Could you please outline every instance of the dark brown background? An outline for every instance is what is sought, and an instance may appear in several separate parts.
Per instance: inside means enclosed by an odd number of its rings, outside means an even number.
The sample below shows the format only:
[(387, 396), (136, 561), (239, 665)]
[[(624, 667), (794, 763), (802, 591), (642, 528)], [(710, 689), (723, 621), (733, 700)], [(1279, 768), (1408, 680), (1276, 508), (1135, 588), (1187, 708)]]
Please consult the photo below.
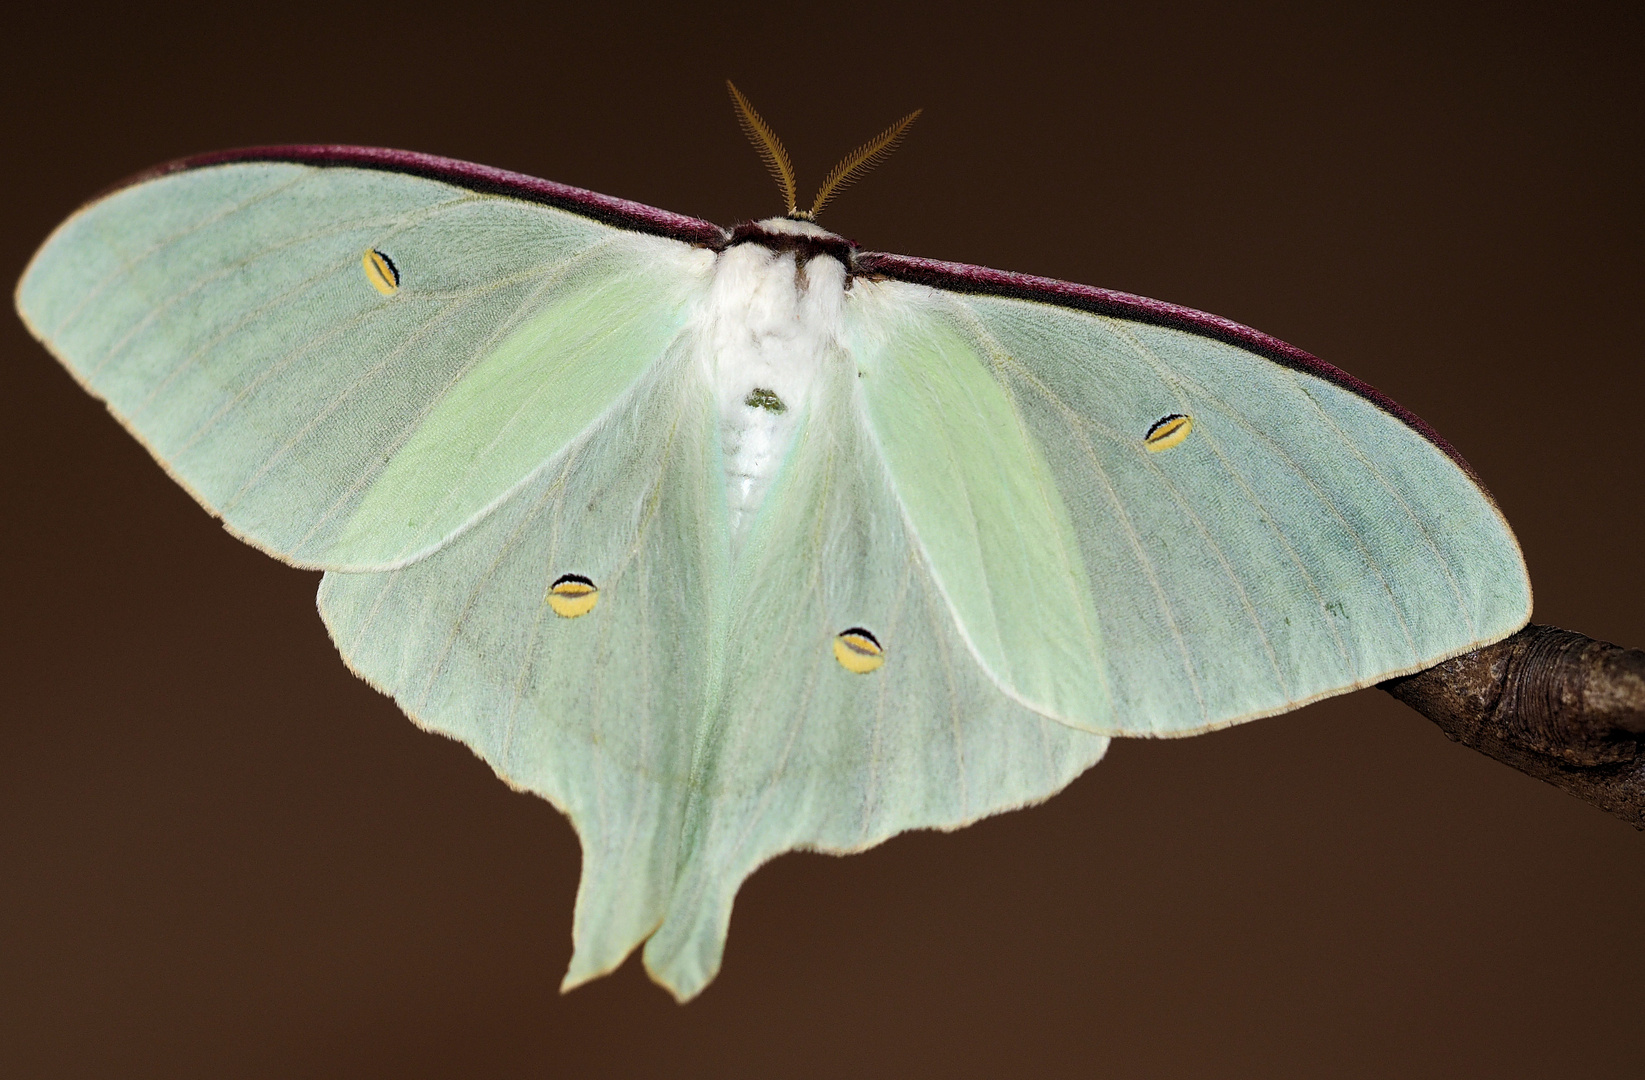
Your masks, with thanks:
[[(507, 791), (463, 746), (421, 733), (343, 668), (312, 608), (317, 576), (288, 569), (231, 540), (8, 318), (0, 361), (4, 712), (0, 719), (0, 1075), (24, 1077), (701, 1076), (1452, 1076), (1645, 1075), (1645, 836), (1585, 805), (1449, 742), (1426, 721), (1374, 690), (1190, 741), (1127, 743), (1051, 803), (949, 835), (914, 834), (849, 860), (790, 854), (757, 873), (739, 897), (722, 975), (695, 1004), (679, 1008), (631, 963), (613, 977), (560, 997), (579, 856), (573, 831), (546, 803)], [(1, 276), (16, 277), (34, 246), (87, 195), (153, 162), (212, 148), (290, 140), (403, 146), (512, 168), (728, 223), (777, 210), (773, 190), (732, 122), (720, 80), (733, 76), (785, 137), (810, 187), (837, 156), (915, 105), (928, 110), (897, 158), (834, 205), (826, 224), (874, 248), (976, 262), (1130, 290), (1224, 314), (1292, 341), (1383, 388), (1455, 441), (1492, 487), (1526, 548), (1541, 620), (1645, 646), (1640, 475), (1641, 154), (1638, 18), (1561, 4), (1540, 14), (1424, 9), (1345, 19), (1297, 7), (1055, 15), (1022, 6), (997, 16), (813, 4), (665, 18), (535, 4), (438, 15), (384, 2), (359, 15), (255, 3), (119, 16), (66, 10), (6, 26), (0, 75), (7, 168)]]

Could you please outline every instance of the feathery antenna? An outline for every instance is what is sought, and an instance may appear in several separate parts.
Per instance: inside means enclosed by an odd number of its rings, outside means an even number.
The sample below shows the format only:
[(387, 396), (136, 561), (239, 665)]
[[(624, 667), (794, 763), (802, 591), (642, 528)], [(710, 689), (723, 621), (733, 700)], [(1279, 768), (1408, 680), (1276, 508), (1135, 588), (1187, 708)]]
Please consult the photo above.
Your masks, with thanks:
[(795, 173), (789, 156), (775, 133), (753, 108), (746, 98), (728, 78), (727, 84), (740, 126), (753, 145), (773, 177), (777, 181), (786, 201), (786, 213), (792, 217), (798, 215)]
[(830, 172), (820, 188), (809, 212), (803, 216), (813, 220), (833, 196), (873, 169), (892, 153), (900, 143), (906, 131), (923, 110), (917, 109), (912, 112), (851, 153)]

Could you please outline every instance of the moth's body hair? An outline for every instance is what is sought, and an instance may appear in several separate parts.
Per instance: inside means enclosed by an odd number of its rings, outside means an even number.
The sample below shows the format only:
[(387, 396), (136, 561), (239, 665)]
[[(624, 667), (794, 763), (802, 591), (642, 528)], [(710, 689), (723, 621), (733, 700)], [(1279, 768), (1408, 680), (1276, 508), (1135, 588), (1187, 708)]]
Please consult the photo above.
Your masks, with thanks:
[(744, 228), (750, 230), (773, 235), (803, 237), (815, 239), (844, 239), (810, 221), (792, 218), (777, 217), (749, 223)]
[[(716, 395), (724, 464), (729, 525), (734, 544), (739, 544), (758, 510), (803, 420), (809, 396), (825, 363), (841, 354), (835, 336), (841, 317), (847, 277), (846, 265), (832, 255), (818, 254), (804, 260), (796, 250), (777, 250), (760, 243), (734, 244), (717, 257), (713, 282), (694, 329), (701, 362)], [(777, 218), (760, 224), (778, 235), (829, 236), (823, 229)]]

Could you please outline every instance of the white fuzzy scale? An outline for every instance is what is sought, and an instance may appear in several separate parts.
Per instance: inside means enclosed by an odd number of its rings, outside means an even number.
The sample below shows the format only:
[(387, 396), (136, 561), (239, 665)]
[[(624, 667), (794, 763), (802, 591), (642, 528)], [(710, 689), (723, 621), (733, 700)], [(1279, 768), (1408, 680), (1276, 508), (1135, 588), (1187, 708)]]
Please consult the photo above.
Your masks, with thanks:
[[(825, 363), (843, 359), (836, 337), (845, 296), (845, 267), (835, 258), (819, 254), (798, 267), (795, 252), (775, 252), (755, 242), (730, 247), (718, 257), (709, 294), (699, 318), (698, 339), (719, 410), (730, 532), (738, 542), (757, 512), (805, 414), (810, 392)], [(809, 223), (775, 219), (760, 223), (770, 232), (829, 234)], [(746, 404), (756, 389), (773, 392), (785, 407), (781, 412)]]

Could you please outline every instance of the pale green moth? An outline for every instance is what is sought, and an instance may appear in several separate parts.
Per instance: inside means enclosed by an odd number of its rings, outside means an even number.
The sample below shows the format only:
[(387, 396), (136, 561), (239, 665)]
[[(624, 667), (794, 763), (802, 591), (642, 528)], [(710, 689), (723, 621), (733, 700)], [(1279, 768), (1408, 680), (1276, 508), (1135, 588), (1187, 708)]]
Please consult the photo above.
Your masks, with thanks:
[[(860, 251), (795, 207), (792, 168), (770, 131), (741, 99), (738, 112), (785, 189), (790, 213), (733, 229), (498, 170), (405, 152), (319, 145), (224, 152), (163, 167), (84, 207), (52, 234), (17, 287), (17, 307), (34, 334), (235, 535), (294, 565), (325, 570), (319, 609), (347, 664), (425, 727), (464, 741), (509, 783), (544, 796), (573, 820), (584, 854), (567, 988), (612, 970), (642, 941), (647, 971), (682, 1000), (697, 994), (718, 971), (736, 889), (759, 864), (788, 849), (857, 852), (908, 828), (951, 828), (1047, 798), (1100, 758), (1110, 737), (1202, 733), (1411, 672), (1509, 635), (1529, 618), (1530, 586), (1511, 530), (1462, 459), (1418, 420), (1358, 381), (1276, 340), (1218, 318), (1134, 296), (973, 267)], [(841, 164), (815, 206), (891, 148), (911, 116)]]

